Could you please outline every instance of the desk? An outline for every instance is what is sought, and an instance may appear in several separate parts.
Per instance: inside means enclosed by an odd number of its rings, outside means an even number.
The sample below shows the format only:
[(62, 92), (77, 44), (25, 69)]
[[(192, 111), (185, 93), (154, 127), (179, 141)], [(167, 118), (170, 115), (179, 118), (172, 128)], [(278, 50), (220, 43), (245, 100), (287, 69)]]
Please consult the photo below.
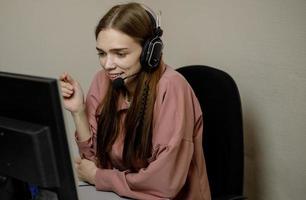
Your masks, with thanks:
[(128, 200), (127, 198), (123, 198), (112, 192), (97, 191), (95, 187), (93, 186), (78, 186), (79, 200)]

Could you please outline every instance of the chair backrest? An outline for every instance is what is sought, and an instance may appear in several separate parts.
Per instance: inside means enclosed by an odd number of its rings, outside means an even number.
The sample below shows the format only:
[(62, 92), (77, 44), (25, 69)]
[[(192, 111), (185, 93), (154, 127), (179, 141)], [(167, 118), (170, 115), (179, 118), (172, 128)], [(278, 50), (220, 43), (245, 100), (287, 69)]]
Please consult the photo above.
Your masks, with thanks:
[(205, 157), (208, 176), (212, 197), (214, 199), (221, 196), (236, 195), (242, 195), (243, 191), (243, 171), (244, 167), (243, 148), (243, 132), (242, 113), (240, 97), (238, 89), (234, 81), (230, 75), (223, 71), (208, 66), (200, 65), (192, 65), (179, 68), (177, 71), (181, 73), (189, 83), (193, 89), (200, 103), (203, 114), (204, 127), (203, 134), (203, 146)]

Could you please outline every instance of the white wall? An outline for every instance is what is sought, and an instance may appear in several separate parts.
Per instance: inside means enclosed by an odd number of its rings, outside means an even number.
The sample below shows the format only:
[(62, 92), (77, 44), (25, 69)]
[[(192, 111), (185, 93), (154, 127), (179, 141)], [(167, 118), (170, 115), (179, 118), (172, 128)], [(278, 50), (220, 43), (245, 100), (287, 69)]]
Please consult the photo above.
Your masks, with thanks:
[[(175, 67), (190, 64), (203, 64), (215, 66), (230, 73), (236, 81), (240, 90), (243, 106), (245, 138), (245, 192), (249, 199), (263, 200), (270, 199), (284, 200), (293, 199), (303, 199), (306, 186), (306, 119), (306, 0), (192, 0), (188, 1), (162, 0), (154, 1), (141, 1), (157, 10), (162, 10), (162, 23), (164, 31), (165, 54), (166, 62)], [(115, 3), (123, 1), (43, 0), (0, 0), (0, 70), (37, 75), (56, 77), (63, 71), (68, 71), (80, 81), (86, 92), (94, 72), (100, 68), (96, 54), (93, 30), (100, 16)], [(73, 133), (73, 126), (70, 117), (67, 124)]]

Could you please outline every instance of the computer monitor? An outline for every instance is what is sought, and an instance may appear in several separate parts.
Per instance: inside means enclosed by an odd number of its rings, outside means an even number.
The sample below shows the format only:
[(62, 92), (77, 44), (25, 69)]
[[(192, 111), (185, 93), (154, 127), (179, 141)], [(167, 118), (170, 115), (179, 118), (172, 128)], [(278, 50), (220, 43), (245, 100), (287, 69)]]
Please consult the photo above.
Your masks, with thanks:
[[(18, 199), (26, 196), (27, 191), (34, 188), (38, 188), (43, 191), (48, 191), (60, 200), (78, 200), (77, 191), (66, 132), (58, 84), (57, 79), (3, 72), (0, 72), (0, 175), (3, 182), (12, 179), (24, 185), (23, 189), (14, 188), (18, 184), (11, 184), (9, 190), (19, 193)], [(0, 193), (4, 194), (4, 189), (0, 186)]]

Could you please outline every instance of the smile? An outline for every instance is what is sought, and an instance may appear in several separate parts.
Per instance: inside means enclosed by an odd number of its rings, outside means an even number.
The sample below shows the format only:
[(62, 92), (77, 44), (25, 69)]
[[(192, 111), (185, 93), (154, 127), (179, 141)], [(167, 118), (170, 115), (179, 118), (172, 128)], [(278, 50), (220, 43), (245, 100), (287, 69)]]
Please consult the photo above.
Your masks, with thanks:
[(108, 74), (108, 77), (112, 80), (113, 80), (121, 76), (123, 73), (115, 73), (113, 74)]

